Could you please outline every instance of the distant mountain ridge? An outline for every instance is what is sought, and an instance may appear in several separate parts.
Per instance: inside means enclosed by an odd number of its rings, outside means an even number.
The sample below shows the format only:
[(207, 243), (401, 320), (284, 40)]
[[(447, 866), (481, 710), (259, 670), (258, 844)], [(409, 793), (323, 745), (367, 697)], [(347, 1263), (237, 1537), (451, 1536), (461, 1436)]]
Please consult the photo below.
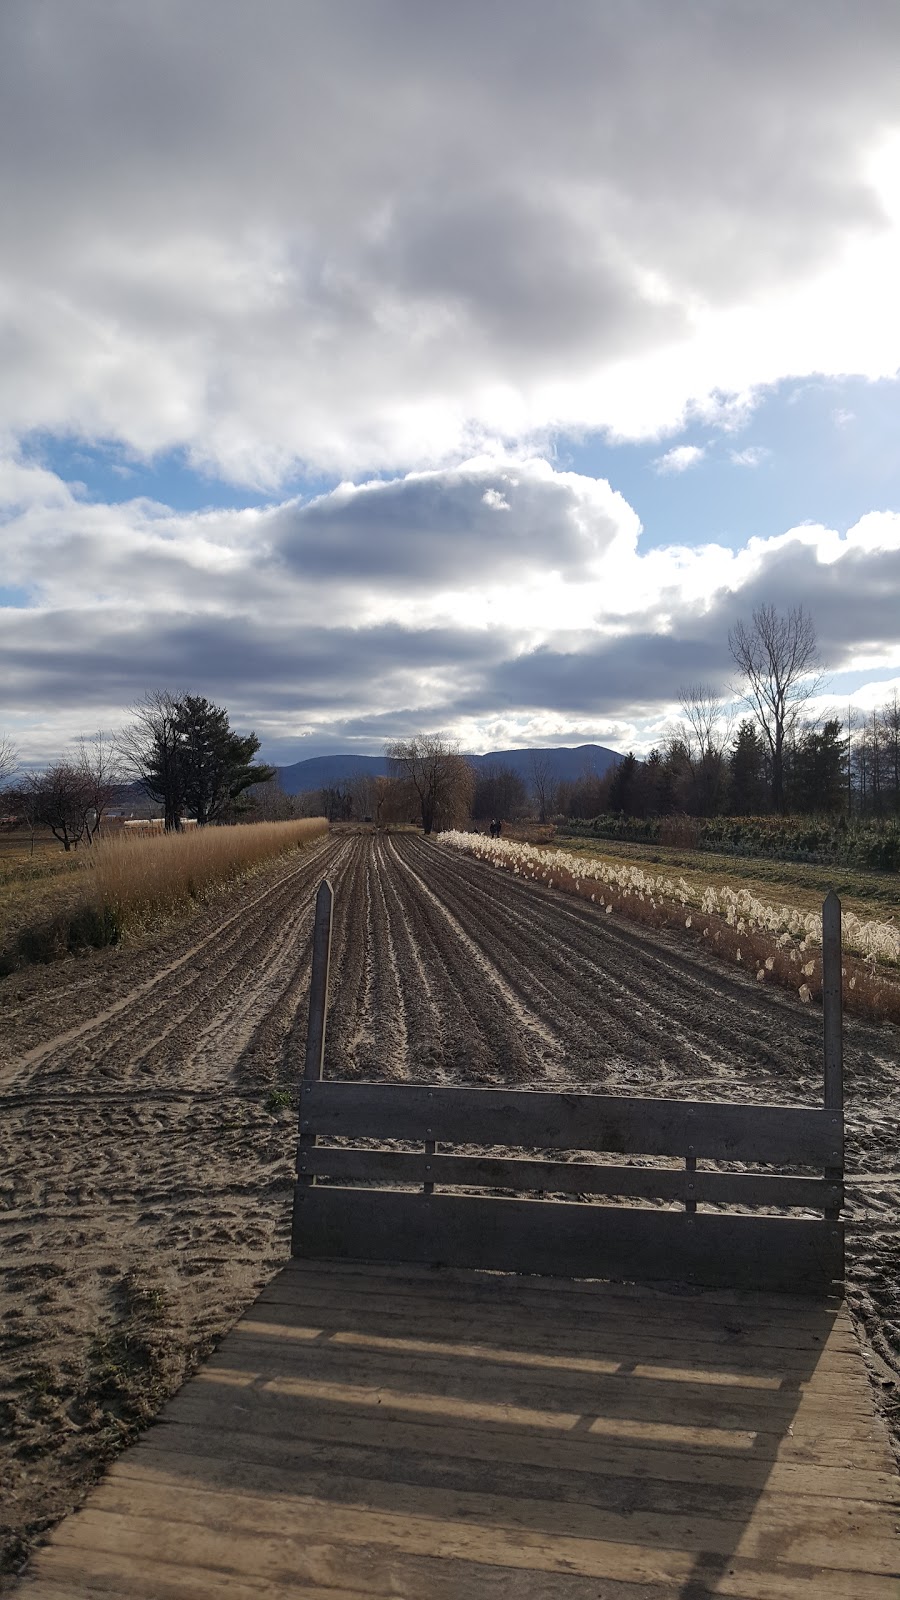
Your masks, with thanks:
[[(601, 776), (611, 767), (623, 759), (620, 753), (596, 744), (586, 744), (576, 747), (499, 750), (480, 755), (465, 754), (476, 770), (493, 764), (511, 767), (529, 784), (534, 758), (547, 762), (553, 782), (573, 781), (589, 770)], [(287, 793), (296, 794), (348, 782), (358, 775), (389, 776), (390, 764), (386, 757), (337, 754), (310, 758), (277, 769), (278, 781)]]

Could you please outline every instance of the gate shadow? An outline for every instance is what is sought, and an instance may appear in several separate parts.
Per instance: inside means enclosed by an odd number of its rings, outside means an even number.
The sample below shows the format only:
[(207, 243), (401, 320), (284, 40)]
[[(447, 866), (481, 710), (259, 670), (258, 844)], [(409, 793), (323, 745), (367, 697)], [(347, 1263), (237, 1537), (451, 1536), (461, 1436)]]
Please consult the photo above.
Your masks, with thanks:
[[(140, 1480), (165, 1519), (158, 1536), (158, 1560), (178, 1559), (186, 1524), (211, 1517), (224, 1540), (237, 1538), (251, 1569), (272, 1580), (285, 1571), (353, 1593), (416, 1597), (517, 1596), (564, 1600), (670, 1595), (699, 1600), (717, 1592), (753, 1595), (754, 1573), (777, 1571), (797, 1595), (816, 1592), (817, 1553), (847, 1533), (834, 1528), (834, 1503), (847, 1479), (848, 1431), (857, 1426), (840, 1392), (845, 1356), (835, 1302), (707, 1291), (686, 1295), (655, 1289), (487, 1274), (294, 1263), (280, 1274), (111, 1478)], [(830, 1419), (841, 1416), (840, 1438), (829, 1443)]]

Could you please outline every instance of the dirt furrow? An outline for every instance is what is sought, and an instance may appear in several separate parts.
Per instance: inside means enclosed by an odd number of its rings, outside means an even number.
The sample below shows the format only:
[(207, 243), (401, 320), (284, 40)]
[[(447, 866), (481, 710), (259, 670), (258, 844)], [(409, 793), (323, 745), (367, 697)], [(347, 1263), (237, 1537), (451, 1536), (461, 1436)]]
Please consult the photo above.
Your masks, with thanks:
[[(730, 1069), (744, 1082), (750, 1065), (768, 1077), (782, 1065), (794, 1086), (818, 1072), (819, 1041), (810, 1037), (792, 1041), (791, 1059), (784, 1061), (783, 1021), (766, 996), (760, 1006), (755, 986), (701, 961), (691, 964), (669, 950), (665, 941), (620, 926), (600, 909), (501, 871), (443, 852), (430, 866), (430, 880), (449, 904), (477, 907), (479, 930), (509, 963), (519, 956), (521, 970), (552, 974), (552, 982), (537, 983), (532, 991), (536, 1004), (549, 992), (561, 1028), (571, 1035), (572, 1054), (583, 1076), (595, 1062), (600, 1078), (630, 1074), (634, 1081), (659, 1084), (671, 1077), (674, 1093), (679, 1083), (713, 1081)], [(592, 1037), (586, 1038), (581, 1023), (589, 1017)], [(543, 904), (539, 919), (534, 916), (535, 897)], [(746, 1092), (758, 1092), (751, 1082)]]
[[(226, 895), (200, 917), (142, 950), (111, 952), (42, 973), (17, 974), (0, 985), (0, 1021), (9, 1044), (0, 1082), (0, 1316), (0, 1430), (8, 1441), (0, 1466), (8, 1491), (7, 1563), (76, 1498), (103, 1458), (142, 1422), (287, 1253), (295, 1128), (292, 1095), (304, 1053), (313, 897), (327, 871), (336, 899), (326, 1071), (330, 1076), (492, 1083), (572, 1082), (613, 1092), (785, 1101), (817, 1099), (821, 1092), (821, 1020), (815, 1010), (723, 966), (687, 937), (647, 934), (594, 905), (499, 871), (412, 834), (377, 836), (337, 834)], [(850, 1294), (886, 1383), (894, 1383), (900, 1359), (896, 1084), (900, 1075), (899, 1033), (851, 1021), (846, 1028)]]

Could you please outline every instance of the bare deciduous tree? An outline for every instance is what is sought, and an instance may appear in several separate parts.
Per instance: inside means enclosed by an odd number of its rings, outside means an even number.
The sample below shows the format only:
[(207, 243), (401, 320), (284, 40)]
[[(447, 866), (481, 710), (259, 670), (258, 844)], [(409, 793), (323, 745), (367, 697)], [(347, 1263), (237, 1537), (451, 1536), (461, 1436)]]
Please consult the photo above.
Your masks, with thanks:
[(536, 803), (540, 822), (545, 823), (553, 805), (554, 787), (553, 767), (549, 759), (540, 752), (532, 752), (529, 764), (532, 794)]
[(729, 634), (729, 646), (734, 660), (746, 683), (745, 695), (766, 742), (771, 762), (773, 807), (779, 814), (785, 811), (785, 784), (784, 763), (785, 747), (806, 703), (821, 687), (815, 629), (810, 615), (800, 605), (781, 615), (772, 605), (763, 605), (754, 610), (749, 625), (739, 620)]
[(254, 785), (245, 791), (247, 806), (246, 815), (239, 820), (248, 822), (293, 820), (301, 815), (301, 806), (298, 797), (290, 794), (283, 788), (276, 778)]
[(140, 779), (149, 795), (163, 806), (166, 831), (180, 831), (185, 787), (184, 754), (179, 732), (180, 698), (167, 691), (152, 691), (131, 709), (135, 720), (118, 737), (118, 750), (125, 765)]
[(18, 765), (18, 753), (12, 742), (7, 736), (0, 734), (0, 787), (13, 775)]
[(679, 690), (679, 702), (686, 727), (679, 731), (689, 773), (687, 808), (692, 814), (710, 816), (716, 813), (725, 788), (727, 773), (726, 749), (730, 735), (730, 726), (725, 703), (710, 684), (698, 683)]
[(101, 731), (94, 735), (80, 738), (77, 759), (74, 764), (82, 777), (89, 803), (85, 831), (87, 841), (90, 845), (101, 830), (105, 812), (119, 799), (124, 780), (122, 761), (116, 745)]
[(428, 735), (420, 734), (404, 741), (397, 741), (386, 746), (386, 754), (391, 762), (396, 776), (406, 780), (411, 784), (417, 797), (424, 833), (429, 834), (435, 829), (460, 825), (469, 819), (474, 785), (474, 773), (471, 766), (459, 752), (456, 744), (439, 734)]
[(86, 835), (92, 806), (90, 788), (79, 766), (71, 762), (59, 762), (42, 772), (28, 775), (16, 790), (16, 801), (34, 831), (35, 826), (48, 827), (67, 852), (74, 850)]

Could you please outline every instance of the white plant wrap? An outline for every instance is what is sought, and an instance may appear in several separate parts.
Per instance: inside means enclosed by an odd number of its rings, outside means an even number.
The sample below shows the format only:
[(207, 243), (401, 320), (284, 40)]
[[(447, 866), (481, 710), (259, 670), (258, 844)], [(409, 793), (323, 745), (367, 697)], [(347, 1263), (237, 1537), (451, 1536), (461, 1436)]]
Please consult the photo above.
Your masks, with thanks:
[[(623, 891), (651, 904), (676, 904), (721, 918), (740, 934), (756, 930), (770, 935), (778, 948), (801, 952), (821, 945), (821, 915), (782, 903), (760, 900), (747, 889), (688, 883), (684, 878), (655, 873), (627, 864), (619, 864), (558, 849), (539, 848), (525, 843), (458, 831), (448, 831), (439, 836), (440, 843), (511, 870), (515, 874), (548, 884), (565, 872), (579, 885), (596, 884), (600, 888)], [(874, 963), (900, 964), (900, 929), (893, 923), (863, 919), (845, 910), (842, 919), (842, 945), (845, 950)]]

